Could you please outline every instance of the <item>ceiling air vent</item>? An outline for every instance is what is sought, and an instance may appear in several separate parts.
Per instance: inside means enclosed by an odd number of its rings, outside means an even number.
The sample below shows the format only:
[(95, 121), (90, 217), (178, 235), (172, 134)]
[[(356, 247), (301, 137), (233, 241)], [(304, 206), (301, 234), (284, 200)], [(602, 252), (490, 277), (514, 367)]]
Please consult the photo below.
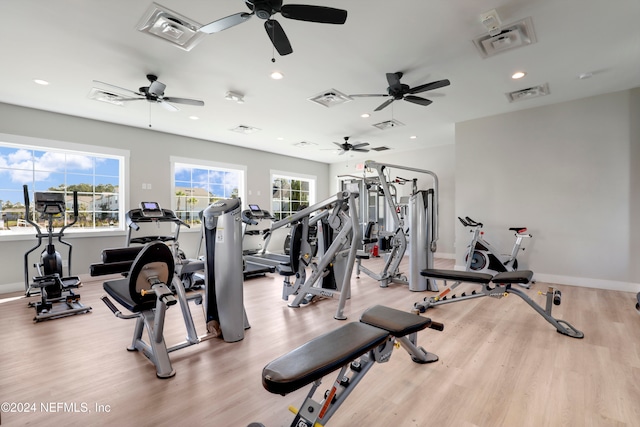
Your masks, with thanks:
[(328, 108), (343, 104), (352, 100), (349, 96), (334, 89), (330, 89), (322, 92), (308, 99), (313, 102)]
[(473, 40), (474, 44), (482, 57), (487, 58), (503, 52), (535, 43), (537, 40), (534, 32), (531, 18), (529, 17), (518, 22), (504, 26), (502, 31), (497, 35), (493, 36), (486, 34)]
[(124, 106), (124, 102), (119, 99), (128, 98), (126, 96), (112, 92), (108, 92), (97, 88), (92, 88), (88, 96), (91, 99), (116, 105), (120, 106)]
[(301, 141), (292, 145), (302, 148), (313, 146), (318, 144), (312, 142), (306, 141)]
[(384, 146), (379, 146), (381, 147), (377, 147), (371, 148), (372, 151), (376, 151), (377, 152), (389, 150), (391, 148)]
[(404, 126), (404, 124), (394, 119), (390, 120), (374, 124), (372, 125), (380, 130), (384, 130), (393, 128), (401, 126)]
[(245, 125), (239, 125), (236, 127), (229, 130), (239, 133), (246, 134), (251, 134), (259, 131), (260, 129)]
[(159, 38), (187, 51), (190, 50), (207, 34), (198, 30), (203, 26), (195, 21), (156, 3), (152, 3), (139, 22), (136, 28), (140, 31)]
[(524, 100), (536, 98), (550, 94), (549, 93), (548, 85), (546, 82), (545, 84), (532, 87), (508, 93), (506, 95), (510, 102), (514, 102)]

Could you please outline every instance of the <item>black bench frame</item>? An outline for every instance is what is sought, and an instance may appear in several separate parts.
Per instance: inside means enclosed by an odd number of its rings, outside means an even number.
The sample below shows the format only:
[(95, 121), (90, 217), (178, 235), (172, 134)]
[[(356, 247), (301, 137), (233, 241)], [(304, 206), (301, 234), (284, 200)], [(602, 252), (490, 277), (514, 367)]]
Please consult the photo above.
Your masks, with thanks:
[[(510, 294), (514, 294), (522, 299), (546, 320), (554, 326), (558, 333), (575, 338), (584, 338), (584, 333), (578, 330), (566, 321), (557, 319), (552, 316), (552, 305), (560, 305), (562, 292), (549, 286), (546, 296), (546, 305), (544, 309), (534, 301), (524, 292), (520, 289), (511, 287), (514, 283), (528, 288), (534, 273), (529, 270), (519, 270), (500, 273), (494, 276), (484, 273), (453, 270), (429, 269), (421, 271), (421, 275), (431, 278), (443, 280), (445, 288), (438, 296), (425, 298), (423, 302), (415, 303), (414, 312), (424, 313), (429, 307), (487, 296), (499, 299)], [(482, 287), (480, 292), (474, 291), (470, 294), (463, 293), (459, 296), (454, 295), (448, 298), (447, 294), (463, 282), (478, 284)], [(452, 287), (447, 287), (447, 281), (453, 281)]]
[[(443, 325), (432, 321), (428, 318), (382, 306), (374, 306), (364, 312), (358, 322), (352, 322), (314, 339), (269, 363), (263, 370), (263, 387), (273, 393), (285, 395), (312, 383), (311, 388), (299, 410), (289, 408), (296, 414), (291, 427), (325, 425), (355, 387), (374, 364), (387, 362), (390, 358), (396, 343), (403, 347), (416, 363), (430, 363), (438, 360), (438, 356), (417, 346), (417, 332), (428, 327), (437, 330), (443, 330)], [(313, 398), (321, 383), (322, 377), (340, 369), (338, 374), (330, 389), (325, 392), (321, 401)]]

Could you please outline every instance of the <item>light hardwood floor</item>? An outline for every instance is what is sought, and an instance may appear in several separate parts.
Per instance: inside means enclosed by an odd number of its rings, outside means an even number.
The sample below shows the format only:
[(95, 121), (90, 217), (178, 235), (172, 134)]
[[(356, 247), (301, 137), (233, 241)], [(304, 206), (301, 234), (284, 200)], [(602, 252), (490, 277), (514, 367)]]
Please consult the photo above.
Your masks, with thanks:
[[(395, 351), (389, 363), (375, 364), (328, 424), (332, 426), (640, 426), (640, 315), (634, 309), (634, 294), (566, 286), (557, 286), (563, 293), (562, 305), (554, 307), (554, 317), (568, 321), (586, 334), (583, 340), (563, 336), (519, 298), (513, 295), (502, 299), (483, 298), (430, 308), (425, 315), (446, 325), (443, 333), (428, 329), (419, 333), (418, 344), (441, 357), (438, 362), (426, 365), (414, 364), (402, 349)], [(281, 299), (281, 277), (274, 275), (245, 281), (245, 306), (252, 327), (238, 344), (212, 339), (170, 354), (176, 376), (167, 380), (156, 379), (154, 366), (139, 353), (127, 351), (135, 321), (116, 319), (100, 300), (103, 278), (86, 278), (80, 293), (85, 304), (93, 307), (93, 313), (33, 324), (34, 309), (28, 308), (26, 299), (6, 300), (12, 295), (2, 295), (0, 306), (0, 402), (16, 402), (14, 410), (27, 403), (34, 413), (2, 413), (1, 425), (128, 426), (245, 426), (255, 420), (269, 426), (288, 426), (294, 417), (286, 408), (302, 404), (307, 387), (283, 397), (266, 392), (261, 385), (261, 371), (266, 363), (314, 337), (344, 324), (332, 318), (338, 300), (323, 300), (294, 310)], [(410, 312), (414, 303), (433, 293), (413, 293), (400, 284), (381, 289), (374, 280), (364, 275), (352, 281), (352, 296), (345, 308), (348, 321), (356, 321), (365, 308), (379, 303)], [(178, 308), (168, 310), (165, 334), (168, 346), (184, 340), (184, 328)], [(548, 284), (536, 283), (528, 293), (543, 306), (545, 299), (536, 292), (546, 290)], [(199, 307), (191, 306), (198, 329), (205, 332)], [(451, 268), (451, 261), (437, 260), (436, 268)], [(459, 289), (473, 289), (473, 285), (462, 285)], [(325, 378), (328, 387), (334, 376)], [(78, 412), (68, 412), (75, 405)]]

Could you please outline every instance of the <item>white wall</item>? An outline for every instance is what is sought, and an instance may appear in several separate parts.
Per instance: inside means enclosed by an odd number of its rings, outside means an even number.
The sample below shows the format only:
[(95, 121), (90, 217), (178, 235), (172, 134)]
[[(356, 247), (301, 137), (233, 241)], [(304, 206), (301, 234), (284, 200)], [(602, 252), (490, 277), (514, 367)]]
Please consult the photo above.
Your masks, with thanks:
[[(615, 93), (456, 124), (456, 180), (455, 210), (457, 216), (468, 216), (484, 223), (488, 241), (508, 252), (513, 242), (513, 234), (506, 229), (512, 226), (527, 226), (534, 237), (522, 255), (522, 265), (535, 271), (538, 279), (558, 283), (628, 290), (640, 290), (639, 262), (638, 237), (638, 215), (639, 149), (637, 120), (639, 90)], [(469, 237), (461, 225), (457, 225), (456, 242), (457, 264), (461, 266)]]
[[(171, 196), (170, 156), (187, 157), (243, 165), (247, 165), (247, 201), (269, 207), (271, 190), (270, 179), (270, 169), (317, 176), (317, 196), (324, 199), (329, 193), (328, 165), (244, 148), (158, 132), (151, 130), (123, 126), (0, 103), (0, 133), (110, 147), (130, 150), (129, 210), (144, 199), (157, 201), (163, 206), (170, 206)], [(4, 241), (0, 245), (0, 266), (3, 273), (0, 279), (0, 293), (23, 289), (23, 254), (37, 242), (33, 239)], [(101, 250), (107, 247), (119, 247), (125, 243), (125, 234), (111, 237), (80, 237), (69, 235), (67, 240), (73, 244), (73, 274), (88, 274), (90, 263), (99, 262)], [(190, 257), (196, 251), (199, 233), (181, 233), (181, 247)], [(142, 190), (142, 183), (151, 184), (153, 190)]]
[[(455, 155), (454, 138), (452, 132), (450, 140), (442, 141), (443, 145), (397, 153), (390, 151), (378, 153), (370, 153), (371, 160), (383, 163), (426, 170), (433, 172), (437, 175), (439, 183), (439, 237), (436, 256), (441, 257), (452, 257), (455, 252), (454, 245), (454, 209), (456, 185), (455, 180)], [(362, 171), (356, 171), (357, 162), (352, 160), (348, 163), (332, 164), (329, 172), (331, 179), (331, 189), (337, 191), (338, 187), (337, 176), (342, 175), (351, 175), (362, 176)], [(392, 169), (392, 177), (398, 176), (409, 179), (418, 178), (418, 189), (427, 189), (433, 187), (433, 181), (429, 175), (398, 169)], [(411, 185), (397, 186), (400, 195), (410, 195)]]

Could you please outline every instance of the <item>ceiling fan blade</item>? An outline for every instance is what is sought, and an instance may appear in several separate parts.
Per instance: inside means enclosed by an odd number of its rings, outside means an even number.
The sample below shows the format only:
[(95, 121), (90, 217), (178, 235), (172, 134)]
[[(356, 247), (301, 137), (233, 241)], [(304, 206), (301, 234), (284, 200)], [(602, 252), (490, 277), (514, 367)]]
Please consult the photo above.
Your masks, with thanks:
[(361, 149), (361, 148), (369, 145), (369, 143), (368, 142), (364, 142), (362, 143), (354, 144), (352, 147), (352, 149), (356, 150), (357, 149)]
[(432, 102), (431, 100), (411, 95), (404, 96), (404, 100), (417, 104), (424, 106), (429, 106)]
[(281, 15), (286, 18), (311, 22), (333, 24), (343, 24), (346, 22), (347, 14), (346, 10), (339, 9), (321, 6), (304, 5), (294, 4), (290, 4), (288, 5), (283, 5), (280, 10)]
[(162, 107), (169, 111), (174, 112), (179, 111), (179, 109), (171, 104), (162, 99), (160, 99), (159, 98), (158, 103), (160, 103)]
[(400, 78), (402, 77), (402, 73), (401, 72), (397, 72), (395, 73), (386, 73), (386, 77), (389, 85), (391, 87), (397, 86), (401, 86)]
[(116, 98), (115, 100), (124, 102), (133, 101), (141, 100), (145, 100), (147, 99), (143, 97), (141, 98)]
[(332, 142), (336, 145), (342, 150), (344, 150), (343, 144), (338, 143), (336, 142)]
[(386, 101), (374, 110), (375, 111), (379, 111), (383, 109), (392, 103), (395, 99), (396, 98), (392, 98)]
[(264, 25), (265, 29), (278, 53), (282, 56), (284, 56), (292, 53), (293, 51), (289, 41), (281, 25), (276, 21), (271, 19), (267, 19)]
[(354, 148), (350, 151), (363, 152), (367, 152), (371, 151), (368, 149)]
[(96, 83), (111, 87), (117, 89), (127, 92), (135, 94), (136, 95), (143, 96), (145, 95), (131, 90), (107, 83), (101, 81), (93, 80), (94, 83)]
[(165, 97), (161, 100), (174, 103), (190, 105), (197, 106), (204, 106), (204, 102), (200, 100), (191, 99), (183, 98), (167, 97)]
[(342, 155), (344, 155), (345, 154), (347, 150), (344, 150), (344, 149), (339, 153), (337, 154)]
[(445, 80), (441, 80), (425, 84), (411, 88), (407, 93), (414, 94), (430, 90), (436, 89), (450, 85), (450, 81), (447, 79), (443, 79)]
[(236, 14), (225, 17), (205, 25), (200, 28), (199, 31), (207, 34), (211, 34), (219, 32), (227, 29), (242, 23), (250, 19), (254, 14), (242, 12)]
[(390, 95), (386, 94), (357, 94), (353, 95), (347, 95), (350, 97), (387, 97)]

